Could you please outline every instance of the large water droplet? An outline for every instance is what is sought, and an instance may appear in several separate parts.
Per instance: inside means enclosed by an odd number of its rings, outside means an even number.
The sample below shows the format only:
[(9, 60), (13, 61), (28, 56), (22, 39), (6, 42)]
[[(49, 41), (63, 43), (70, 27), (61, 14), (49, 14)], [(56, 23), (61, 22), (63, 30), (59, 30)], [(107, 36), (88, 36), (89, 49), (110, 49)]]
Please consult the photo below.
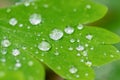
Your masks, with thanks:
[(38, 44), (38, 48), (42, 51), (49, 51), (51, 48), (50, 42), (49, 44), (47, 41), (42, 41), (42, 42)]
[(33, 25), (37, 25), (41, 23), (42, 21), (41, 16), (38, 14), (35, 13), (31, 15), (29, 19), (30, 23)]
[(13, 26), (15, 26), (18, 22), (16, 18), (12, 18), (9, 20), (9, 24)]
[(8, 47), (12, 44), (11, 43), (8, 39), (4, 39), (3, 41), (2, 39), (1, 45), (4, 47)]
[(49, 37), (53, 40), (58, 40), (62, 38), (63, 36), (63, 32), (62, 31), (58, 29), (56, 29), (52, 30), (52, 31), (49, 35)]
[(74, 32), (74, 28), (69, 26), (64, 29), (65, 33), (70, 34), (72, 34)]

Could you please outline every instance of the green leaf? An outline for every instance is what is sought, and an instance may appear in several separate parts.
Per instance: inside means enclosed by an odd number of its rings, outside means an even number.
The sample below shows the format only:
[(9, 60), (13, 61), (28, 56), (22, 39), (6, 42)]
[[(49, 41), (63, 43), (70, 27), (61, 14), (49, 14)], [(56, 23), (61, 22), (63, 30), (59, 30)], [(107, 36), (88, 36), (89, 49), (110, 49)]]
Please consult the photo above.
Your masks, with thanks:
[[(6, 44), (6, 47), (4, 46), (5, 47), (0, 46), (0, 51), (1, 49), (0, 56), (0, 80), (34, 80), (32, 79), (37, 80), (44, 80), (45, 75), (43, 74), (45, 74), (43, 66), (38, 61), (32, 57), (31, 56), (30, 54), (26, 54), (26, 52), (22, 52), (24, 51), (18, 47), (13, 47), (16, 45), (11, 46), (7, 48), (6, 48), (8, 45), (12, 45), (11, 44), (8, 40), (8, 39), (1, 40), (1, 39), (0, 37), (0, 41), (2, 41), (1, 45), (2, 44), (4, 44), (2, 43)], [(25, 47), (22, 48), (25, 49)], [(2, 37), (4, 36), (0, 36)], [(18, 46), (20, 46), (19, 44)]]
[[(20, 49), (23, 53), (24, 56), (29, 55), (28, 57), (32, 55), (33, 56), (38, 59), (49, 67), (62, 77), (69, 80), (93, 80), (94, 78), (94, 72), (92, 68), (94, 66), (98, 66), (120, 58), (119, 52), (116, 48), (111, 45), (115, 43), (120, 42), (120, 37), (116, 35), (115, 34), (103, 29), (94, 27), (90, 27), (83, 25), (94, 21), (95, 21), (103, 17), (108, 9), (105, 6), (92, 2), (89, 0), (79, 0), (75, 1), (73, 0), (69, 0), (69, 2), (66, 0), (62, 0), (58, 1), (54, 0), (51, 1), (47, 0), (42, 0), (40, 1), (33, 2), (29, 3), (26, 3), (6, 9), (1, 9), (0, 12), (0, 39), (1, 43), (5, 38), (9, 40), (11, 44), (9, 47), (11, 50), (15, 48)], [(10, 58), (10, 61), (14, 58), (10, 57)], [(4, 47), (3, 43), (1, 49)], [(29, 71), (31, 70), (25, 70), (25, 72)], [(37, 74), (32, 73), (35, 75)]]

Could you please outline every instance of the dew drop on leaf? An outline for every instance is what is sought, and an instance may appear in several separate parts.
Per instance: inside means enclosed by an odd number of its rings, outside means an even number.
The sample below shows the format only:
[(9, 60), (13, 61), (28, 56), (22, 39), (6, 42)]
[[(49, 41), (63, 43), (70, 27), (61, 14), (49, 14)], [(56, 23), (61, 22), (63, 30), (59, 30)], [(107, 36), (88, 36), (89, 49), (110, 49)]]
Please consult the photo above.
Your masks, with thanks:
[(87, 4), (89, 5), (86, 5), (87, 10), (88, 9), (91, 9), (91, 5)]
[(42, 21), (42, 19), (40, 15), (35, 13), (33, 14), (29, 17), (30, 24), (31, 23), (33, 25), (37, 25), (41, 23)]
[(71, 74), (74, 74), (78, 72), (78, 69), (77, 68), (73, 66), (73, 67), (70, 68), (69, 71)]
[(2, 48), (3, 47), (8, 47), (12, 44), (11, 43), (8, 39), (5, 39), (1, 41)]
[(92, 62), (88, 61), (85, 63), (88, 67), (91, 67), (92, 66)]
[(63, 36), (63, 32), (62, 31), (58, 29), (54, 29), (54, 31), (53, 29), (49, 35), (49, 37), (53, 40), (58, 40), (62, 38)]
[(87, 38), (85, 39), (92, 40), (93, 36), (89, 34), (85, 37)]
[(13, 49), (12, 52), (13, 57), (14, 56), (18, 56), (20, 53), (21, 52), (17, 49)]
[(17, 62), (15, 65), (15, 67), (20, 68), (22, 66), (20, 62)]
[(29, 61), (28, 64), (29, 66), (33, 66), (33, 61)]
[(44, 51), (49, 51), (51, 48), (50, 42), (49, 44), (47, 41), (42, 41), (42, 42), (38, 44), (38, 46), (39, 50)]
[(74, 28), (69, 26), (64, 29), (65, 33), (70, 34), (72, 34), (74, 32)]
[(79, 44), (76, 48), (77, 51), (83, 51), (84, 50), (84, 46), (80, 45)]
[(75, 39), (70, 39), (70, 42), (73, 43), (75, 42)]
[(9, 24), (13, 26), (15, 26), (18, 22), (16, 18), (12, 18), (9, 20)]
[(81, 30), (85, 27), (81, 24), (79, 24), (77, 27), (78, 30)]

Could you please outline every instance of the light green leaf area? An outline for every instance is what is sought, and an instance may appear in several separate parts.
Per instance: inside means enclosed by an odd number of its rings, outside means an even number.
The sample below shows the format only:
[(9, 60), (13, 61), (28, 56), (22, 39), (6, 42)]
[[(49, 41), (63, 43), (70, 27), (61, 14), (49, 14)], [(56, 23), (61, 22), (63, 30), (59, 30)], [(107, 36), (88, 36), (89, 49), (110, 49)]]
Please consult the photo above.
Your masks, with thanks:
[[(19, 43), (18, 46), (17, 44), (10, 44), (12, 43), (8, 41), (6, 37), (5, 37), (1, 35), (0, 36), (1, 36), (0, 39), (2, 47), (1, 45), (0, 48), (0, 52), (1, 50), (0, 55), (0, 80), (44, 80), (45, 76), (44, 68), (43, 67), (40, 63), (40, 62), (35, 59), (30, 55), (30, 51), (29, 54), (25, 54), (27, 53), (29, 53), (22, 50), (22, 49), (26, 49), (25, 48), (24, 46), (21, 50), (21, 48), (18, 47), (20, 47)], [(5, 38), (3, 40), (2, 37), (3, 37)], [(12, 45), (9, 47), (7, 46)], [(17, 47), (15, 47), (16, 45), (17, 45)]]
[[(1, 46), (0, 50), (6, 49), (9, 54), (6, 54), (10, 57), (5, 56), (1, 54), (1, 57), (6, 57), (4, 58), (9, 59), (8, 62), (4, 62), (5, 67), (1, 67), (7, 71), (9, 67), (6, 65), (14, 65), (12, 64), (16, 62), (11, 63), (12, 60), (21, 58), (20, 59), (21, 64), (26, 66), (20, 67), (24, 69), (27, 65), (28, 61), (33, 59), (34, 58), (29, 58), (29, 56), (33, 56), (37, 59), (44, 63), (55, 72), (65, 79), (70, 80), (93, 80), (94, 78), (94, 72), (92, 68), (94, 66), (99, 66), (112, 61), (120, 58), (119, 51), (113, 46), (111, 45), (120, 42), (120, 37), (113, 33), (103, 29), (94, 27), (89, 27), (84, 24), (89, 23), (97, 20), (101, 18), (105, 15), (107, 8), (103, 5), (92, 2), (89, 0), (75, 0), (77, 1), (72, 0), (66, 1), (68, 0), (62, 0), (58, 1), (54, 0), (40, 0), (42, 1), (38, 1), (29, 3), (25, 2), (26, 3), (18, 5), (7, 9), (1, 9), (0, 12), (0, 38)], [(39, 71), (43, 70), (37, 66), (37, 67), (32, 68), (28, 67), (26, 69), (17, 70), (16, 75), (20, 74), (21, 78), (25, 78), (23, 77), (27, 75), (22, 75), (21, 71), (26, 72), (30, 71), (33, 73), (29, 73), (33, 76), (34, 79), (40, 73), (35, 73), (33, 72), (37, 69)], [(14, 49), (18, 49), (19, 50), (21, 54), (17, 55), (18, 57), (13, 56), (11, 51)], [(29, 60), (24, 61), (22, 58), (23, 56), (28, 58)], [(36, 65), (40, 65), (40, 63), (34, 62)], [(36, 69), (33, 71), (31, 70)], [(11, 68), (14, 69), (14, 67)], [(28, 80), (30, 79), (25, 79)]]

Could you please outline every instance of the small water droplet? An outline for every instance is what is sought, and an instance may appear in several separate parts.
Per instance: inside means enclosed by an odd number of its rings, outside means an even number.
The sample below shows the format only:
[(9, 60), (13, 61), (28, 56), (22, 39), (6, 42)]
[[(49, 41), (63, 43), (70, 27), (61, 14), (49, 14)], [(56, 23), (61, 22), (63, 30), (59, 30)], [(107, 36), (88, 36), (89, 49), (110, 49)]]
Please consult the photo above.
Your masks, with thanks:
[(38, 46), (39, 50), (44, 51), (49, 51), (51, 48), (50, 42), (49, 44), (47, 41), (42, 41), (42, 42), (38, 44)]
[(74, 74), (78, 72), (78, 69), (77, 68), (73, 66), (73, 67), (70, 68), (69, 71), (71, 74)]
[(81, 54), (79, 53), (77, 53), (77, 56), (81, 56)]
[(78, 30), (81, 30), (85, 27), (81, 24), (80, 24), (77, 26)]
[(110, 55), (111, 58), (114, 58), (114, 55)]
[(86, 39), (91, 40), (93, 39), (93, 36), (89, 34), (86, 36)]
[(3, 41), (2, 39), (1, 45), (4, 47), (8, 47), (12, 44), (11, 43), (8, 39), (4, 39)]
[(75, 42), (75, 39), (70, 39), (70, 42), (73, 43)]
[(24, 4), (26, 7), (30, 6), (30, 2), (29, 1), (25, 1)]
[(81, 75), (76, 75), (76, 78), (79, 78), (80, 76)]
[(85, 73), (86, 78), (89, 74), (87, 73)]
[(91, 67), (92, 66), (92, 62), (88, 61), (85, 63), (88, 67)]
[(23, 24), (19, 24), (19, 27), (23, 27)]
[(3, 55), (7, 54), (7, 50), (6, 49), (2, 49), (4, 50), (1, 50), (1, 52)]
[(85, 43), (85, 47), (88, 47), (90, 45), (86, 44)]
[(87, 5), (86, 6), (87, 9), (91, 9), (91, 5), (89, 4)]
[(20, 68), (22, 66), (20, 62), (17, 62), (15, 65), (15, 67)]
[(81, 59), (80, 62), (84, 62), (84, 59)]
[(40, 15), (35, 13), (31, 15), (29, 19), (30, 23), (33, 25), (37, 25), (41, 23), (42, 21), (42, 19)]
[(33, 61), (29, 61), (28, 64), (29, 66), (33, 66)]
[(53, 40), (58, 40), (62, 38), (63, 36), (63, 32), (62, 31), (58, 29), (54, 29), (54, 31), (53, 29), (49, 35), (49, 37)]
[(15, 26), (18, 22), (16, 18), (12, 18), (9, 20), (9, 24), (13, 26)]
[(57, 52), (53, 53), (57, 56), (59, 55), (59, 52), (55, 51)]
[(5, 58), (1, 58), (1, 62), (5, 63), (6, 61), (6, 59)]
[(17, 49), (13, 49), (12, 51), (12, 55), (15, 56), (16, 56), (20, 55), (20, 51)]
[(83, 51), (84, 50), (84, 46), (80, 45), (76, 47), (76, 50), (79, 51)]
[(73, 49), (73, 47), (69, 47), (68, 50), (72, 51)]
[(48, 4), (44, 4), (43, 6), (44, 8), (48, 8), (50, 6)]
[(69, 26), (64, 29), (65, 33), (70, 34), (72, 34), (74, 32), (74, 28)]
[(88, 54), (87, 51), (83, 51), (83, 54), (81, 54), (85, 57), (89, 55)]

